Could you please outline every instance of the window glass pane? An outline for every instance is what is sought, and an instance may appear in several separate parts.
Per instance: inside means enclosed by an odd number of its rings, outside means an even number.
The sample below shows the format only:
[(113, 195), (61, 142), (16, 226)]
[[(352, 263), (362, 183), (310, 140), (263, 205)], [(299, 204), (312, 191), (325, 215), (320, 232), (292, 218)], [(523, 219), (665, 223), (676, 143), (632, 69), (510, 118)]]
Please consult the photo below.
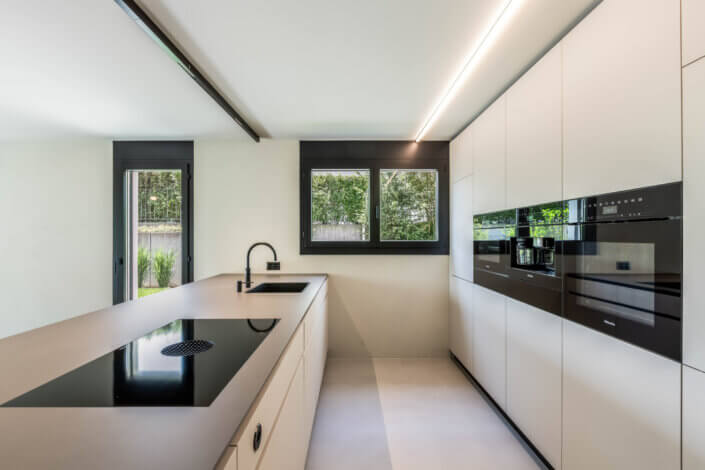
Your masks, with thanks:
[(438, 177), (437, 170), (417, 170), (389, 169), (391, 170), (380, 170), (380, 237), (381, 241), (437, 241), (437, 211)]
[(311, 241), (370, 241), (369, 215), (370, 195), (370, 170), (312, 170), (311, 177)]
[(153, 294), (181, 284), (182, 278), (182, 184), (181, 170), (128, 170), (125, 177), (127, 200), (125, 217), (127, 231), (126, 238), (128, 258), (126, 287), (127, 298), (131, 300)]

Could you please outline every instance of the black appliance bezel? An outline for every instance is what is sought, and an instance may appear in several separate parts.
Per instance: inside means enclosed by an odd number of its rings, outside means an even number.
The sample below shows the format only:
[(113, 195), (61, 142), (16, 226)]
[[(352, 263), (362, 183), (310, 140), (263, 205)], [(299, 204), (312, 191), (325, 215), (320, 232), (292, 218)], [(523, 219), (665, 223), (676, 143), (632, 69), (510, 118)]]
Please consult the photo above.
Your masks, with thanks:
[[(565, 230), (572, 230), (580, 240), (569, 240), (569, 235), (564, 236), (563, 247), (563, 298), (562, 313), (565, 318), (595, 330), (676, 361), (682, 362), (682, 315), (683, 239), (682, 216), (682, 182), (676, 182), (655, 186), (570, 200), (566, 201), (569, 223), (565, 224)], [(680, 285), (679, 289), (629, 285), (615, 280), (614, 285), (654, 292), (654, 326), (649, 326), (598, 310), (580, 305), (577, 300), (581, 294), (586, 302), (610, 302), (605, 299), (578, 293), (571, 287), (578, 278), (594, 281), (597, 276), (600, 282), (610, 284), (606, 274), (587, 276), (573, 273), (571, 257), (578, 250), (585, 255), (595, 255), (599, 241), (669, 244), (657, 249), (653, 276), (659, 275), (675, 279)], [(623, 303), (611, 302), (617, 307), (640, 311), (637, 306)], [(605, 214), (599, 210), (606, 205), (611, 208)], [(580, 243), (585, 238), (590, 238), (589, 243)], [(617, 212), (612, 211), (612, 207), (618, 207)]]

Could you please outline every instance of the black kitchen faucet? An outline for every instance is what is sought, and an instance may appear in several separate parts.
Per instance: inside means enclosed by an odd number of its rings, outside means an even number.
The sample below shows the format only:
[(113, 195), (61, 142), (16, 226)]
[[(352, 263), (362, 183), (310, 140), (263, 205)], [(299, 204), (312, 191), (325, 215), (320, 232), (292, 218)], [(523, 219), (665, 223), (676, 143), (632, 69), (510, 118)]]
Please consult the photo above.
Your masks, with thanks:
[[(267, 271), (276, 270), (280, 270), (280, 263), (277, 259), (277, 255), (275, 250), (273, 246), (266, 242), (255, 242), (248, 250), (246, 259), (245, 282), (245, 287), (250, 288), (252, 283), (251, 280), (250, 255), (253, 249), (259, 245), (263, 245), (269, 247), (273, 253), (274, 259), (273, 261), (268, 261), (266, 267)], [(238, 281), (238, 292), (241, 291), (242, 285), (242, 281)]]

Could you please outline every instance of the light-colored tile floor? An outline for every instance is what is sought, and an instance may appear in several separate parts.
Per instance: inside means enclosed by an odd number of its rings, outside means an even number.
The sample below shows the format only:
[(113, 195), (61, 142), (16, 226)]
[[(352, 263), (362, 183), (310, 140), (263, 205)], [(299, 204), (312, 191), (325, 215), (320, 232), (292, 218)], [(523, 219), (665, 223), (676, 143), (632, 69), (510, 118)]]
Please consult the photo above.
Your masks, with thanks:
[(452, 361), (448, 358), (420, 359), (328, 359), (309, 451), (307, 470), (426, 470), (437, 469), (509, 470), (537, 469), (537, 465), (517, 439)]

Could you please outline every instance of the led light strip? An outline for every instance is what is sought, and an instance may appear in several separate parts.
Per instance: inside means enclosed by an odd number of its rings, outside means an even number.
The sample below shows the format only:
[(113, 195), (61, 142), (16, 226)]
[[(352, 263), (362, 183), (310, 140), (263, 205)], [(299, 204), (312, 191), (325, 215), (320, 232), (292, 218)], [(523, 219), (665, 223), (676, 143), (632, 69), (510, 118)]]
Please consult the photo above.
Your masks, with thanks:
[(416, 136), (415, 141), (420, 142), (450, 102), (467, 79), (479, 61), (499, 36), (501, 32), (516, 12), (523, 0), (507, 0), (505, 4), (500, 10), (497, 18), (487, 32), (476, 49), (472, 52), (463, 67), (433, 109)]

